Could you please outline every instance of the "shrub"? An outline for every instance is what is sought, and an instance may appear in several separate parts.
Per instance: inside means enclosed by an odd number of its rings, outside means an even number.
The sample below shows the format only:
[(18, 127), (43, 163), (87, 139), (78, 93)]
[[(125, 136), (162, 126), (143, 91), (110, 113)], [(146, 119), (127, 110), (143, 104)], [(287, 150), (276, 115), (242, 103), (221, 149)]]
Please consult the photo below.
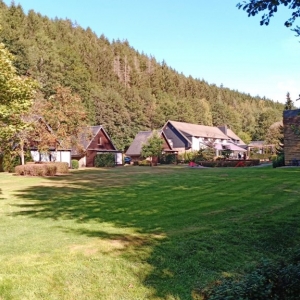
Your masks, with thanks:
[(172, 153), (168, 154), (170, 153), (166, 153), (164, 154), (160, 157), (159, 162), (162, 164), (172, 164), (176, 163), (176, 155)]
[(101, 154), (97, 154), (95, 157), (94, 162), (94, 166), (97, 167), (114, 167), (115, 165), (115, 154), (113, 153), (105, 153)]
[(280, 155), (273, 157), (272, 162), (272, 164), (273, 168), (280, 167), (284, 166), (285, 164), (284, 159), (284, 155)]
[(202, 295), (204, 300), (243, 299), (253, 300), (276, 299), (285, 299), (294, 300), (299, 299), (300, 291), (300, 263), (298, 259), (294, 259), (289, 262), (276, 262), (268, 260), (264, 260), (251, 272), (242, 276), (226, 278), (217, 281), (207, 288), (202, 290)]
[(3, 162), (3, 170), (6, 172), (10, 172), (10, 173), (14, 172), (16, 166), (20, 165), (20, 157), (17, 155), (12, 153), (6, 152), (4, 153)]
[(57, 171), (57, 167), (53, 164), (27, 164), (25, 165), (20, 165), (15, 167), (15, 173), (19, 175), (36, 176), (52, 176), (56, 175)]
[(57, 169), (57, 173), (64, 174), (70, 173), (69, 172), (69, 167), (68, 163), (64, 162), (50, 162), (52, 163), (47, 163), (45, 164), (50, 164), (55, 165)]
[(151, 164), (151, 162), (147, 160), (141, 160), (143, 161), (139, 161), (138, 164), (140, 166), (150, 166)]
[(272, 156), (270, 153), (255, 153), (251, 152), (250, 155), (251, 159), (257, 159), (266, 160), (270, 160)]
[(198, 162), (199, 164), (200, 165), (206, 167), (246, 167), (258, 165), (260, 164), (260, 160), (217, 160), (213, 161), (202, 161)]
[(78, 160), (74, 160), (74, 159), (71, 161), (72, 169), (78, 169), (79, 168), (79, 164)]

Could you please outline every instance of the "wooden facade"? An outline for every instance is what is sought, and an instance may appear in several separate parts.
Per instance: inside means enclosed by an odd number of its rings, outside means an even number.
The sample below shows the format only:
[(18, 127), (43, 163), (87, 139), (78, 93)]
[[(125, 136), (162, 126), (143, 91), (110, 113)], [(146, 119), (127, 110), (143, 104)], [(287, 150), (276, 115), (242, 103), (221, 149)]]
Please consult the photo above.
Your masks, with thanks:
[(295, 110), (287, 110), (283, 112), (284, 139), (284, 149), (285, 161), (285, 165), (300, 165), (300, 109)]
[(104, 129), (101, 125), (98, 126), (92, 126), (89, 128), (91, 133), (87, 133), (82, 136), (80, 143), (83, 149), (83, 153), (77, 153), (75, 149), (72, 150), (72, 159), (78, 159), (80, 167), (94, 167), (94, 161), (97, 154), (106, 153), (115, 153), (115, 158), (116, 164), (123, 164), (119, 158), (122, 157), (122, 152), (117, 150), (112, 141)]

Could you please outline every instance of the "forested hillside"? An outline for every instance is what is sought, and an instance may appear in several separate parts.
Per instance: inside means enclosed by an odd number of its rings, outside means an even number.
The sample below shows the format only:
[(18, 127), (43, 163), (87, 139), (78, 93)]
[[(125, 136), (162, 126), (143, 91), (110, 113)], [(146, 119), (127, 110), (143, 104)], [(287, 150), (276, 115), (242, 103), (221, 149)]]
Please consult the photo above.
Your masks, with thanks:
[(70, 20), (56, 19), (52, 20), (31, 10), (26, 16), (21, 6), (12, 5), (8, 6), (0, 0), (0, 22), (1, 26), (0, 39), (15, 57), (14, 63), (20, 75), (29, 76), (37, 80), (40, 84), (41, 91), (46, 99), (54, 93), (55, 87), (59, 85), (69, 87), (80, 96), (88, 111), (89, 121), (91, 125), (103, 124), (119, 149), (123, 149), (128, 145), (138, 131), (159, 128), (169, 119), (208, 125), (221, 125), (226, 124), (243, 138), (249, 136), (254, 140), (264, 139), (268, 127), (273, 123), (282, 119), (283, 104), (242, 93), (212, 84), (208, 84), (205, 80), (186, 77), (170, 67), (164, 62), (159, 62), (153, 57), (138, 52), (126, 41), (110, 41), (102, 34), (99, 38), (90, 28), (84, 29)]

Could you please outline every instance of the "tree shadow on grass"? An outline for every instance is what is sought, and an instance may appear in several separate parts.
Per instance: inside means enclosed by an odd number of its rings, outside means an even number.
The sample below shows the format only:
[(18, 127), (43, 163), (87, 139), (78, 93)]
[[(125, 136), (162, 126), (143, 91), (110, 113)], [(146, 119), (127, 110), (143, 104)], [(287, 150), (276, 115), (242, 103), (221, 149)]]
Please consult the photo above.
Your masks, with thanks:
[[(138, 169), (102, 171), (81, 171), (65, 177), (58, 177), (45, 180), (42, 186), (37, 186), (18, 191), (16, 196), (23, 202), (15, 205), (20, 209), (13, 215), (21, 215), (30, 217), (73, 220), (83, 224), (82, 228), (61, 228), (77, 234), (112, 241), (120, 241), (124, 247), (116, 250), (131, 260), (144, 261), (152, 266), (152, 270), (142, 282), (147, 286), (155, 289), (155, 297), (166, 299), (195, 299), (198, 292), (207, 282), (215, 279), (223, 273), (232, 273), (246, 269), (264, 257), (278, 257), (283, 256), (287, 248), (295, 247), (299, 242), (298, 225), (300, 220), (298, 204), (294, 201), (287, 202), (284, 207), (277, 207), (262, 200), (263, 204), (259, 210), (252, 205), (250, 194), (248, 201), (242, 201), (240, 192), (231, 192), (230, 196), (223, 197), (222, 189), (230, 189), (235, 183), (235, 177), (230, 174), (229, 179), (210, 173), (203, 173), (200, 187), (195, 180), (195, 175), (188, 171), (174, 171), (155, 168), (148, 170)], [(83, 225), (88, 222), (105, 223), (113, 224), (117, 228), (132, 228), (133, 234), (112, 233), (101, 230), (90, 230)], [(277, 189), (270, 191), (268, 197), (275, 202)], [(281, 218), (277, 216), (282, 210), (286, 211)], [(151, 249), (145, 257), (145, 249)]]

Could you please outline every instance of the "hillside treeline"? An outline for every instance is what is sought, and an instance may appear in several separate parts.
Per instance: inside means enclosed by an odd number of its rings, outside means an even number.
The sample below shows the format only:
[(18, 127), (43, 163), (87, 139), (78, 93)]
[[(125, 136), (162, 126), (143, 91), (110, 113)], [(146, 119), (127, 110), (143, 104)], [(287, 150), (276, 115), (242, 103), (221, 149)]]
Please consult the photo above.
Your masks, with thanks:
[(126, 41), (114, 40), (110, 42), (104, 35), (98, 36), (89, 28), (85, 29), (68, 19), (50, 19), (32, 10), (25, 14), (21, 6), (12, 4), (8, 6), (0, 0), (0, 22), (1, 26), (0, 39), (15, 57), (14, 63), (20, 75), (29, 76), (35, 79), (39, 82), (42, 94), (46, 99), (54, 93), (57, 86), (69, 87), (80, 96), (88, 112), (90, 125), (104, 125), (118, 148), (122, 149), (128, 145), (138, 131), (159, 128), (169, 119), (206, 125), (221, 125), (226, 124), (244, 139), (260, 140), (264, 139), (267, 130), (271, 124), (282, 119), (283, 104), (259, 97), (253, 97), (247, 94), (212, 84), (208, 84), (205, 80), (187, 77), (173, 69), (164, 62), (159, 62), (153, 57), (137, 51)]

